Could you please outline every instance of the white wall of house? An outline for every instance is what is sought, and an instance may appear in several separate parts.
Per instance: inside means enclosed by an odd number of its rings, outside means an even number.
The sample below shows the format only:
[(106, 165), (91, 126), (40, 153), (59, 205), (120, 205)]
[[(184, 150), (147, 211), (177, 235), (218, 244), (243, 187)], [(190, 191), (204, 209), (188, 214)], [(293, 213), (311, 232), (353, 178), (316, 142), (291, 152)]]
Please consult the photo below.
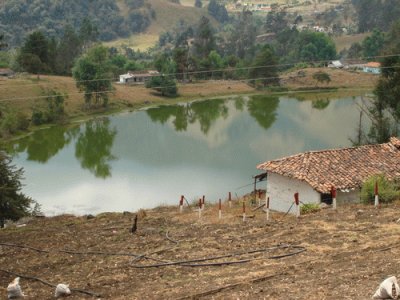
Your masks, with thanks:
[(344, 192), (338, 191), (337, 194), (337, 201), (339, 204), (342, 203), (356, 203), (360, 202), (360, 194), (359, 189), (356, 189), (348, 192)]
[[(312, 188), (308, 183), (295, 179), (294, 179), (277, 174), (268, 172), (267, 183), (267, 197), (270, 197), (270, 209), (283, 212), (287, 212), (290, 207), (294, 201), (294, 195), (297, 191), (299, 194), (299, 200), (304, 203), (314, 203), (319, 204), (321, 198), (319, 193)], [(294, 205), (289, 213), (295, 214), (296, 212)]]

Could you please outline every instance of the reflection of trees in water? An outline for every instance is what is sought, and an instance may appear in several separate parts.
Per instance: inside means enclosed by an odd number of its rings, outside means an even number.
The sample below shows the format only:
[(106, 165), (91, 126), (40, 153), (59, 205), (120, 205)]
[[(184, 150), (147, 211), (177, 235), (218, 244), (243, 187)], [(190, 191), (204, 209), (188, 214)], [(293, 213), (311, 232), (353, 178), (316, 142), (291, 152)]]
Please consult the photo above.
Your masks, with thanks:
[(272, 126), (276, 119), (276, 111), (279, 105), (279, 97), (275, 96), (270, 96), (258, 95), (252, 97), (247, 103), (247, 108), (250, 115), (255, 118), (259, 125), (265, 129), (267, 129)]
[(102, 118), (86, 122), (84, 131), (81, 131), (78, 137), (76, 144), (75, 152), (76, 158), (80, 161), (82, 168), (87, 169), (97, 177), (104, 178), (111, 176), (111, 169), (110, 162), (116, 158), (111, 153), (111, 149), (117, 132), (115, 128), (110, 129), (110, 122), (108, 118)]
[(321, 99), (313, 100), (312, 103), (312, 108), (320, 110), (322, 110), (328, 107), (330, 102), (331, 101), (327, 98), (325, 99)]
[(226, 118), (228, 114), (228, 109), (223, 100), (208, 100), (199, 102), (189, 103), (185, 105), (181, 105), (161, 106), (162, 107), (148, 109), (147, 113), (151, 120), (163, 124), (173, 117), (173, 122), (174, 126), (177, 131), (186, 131), (189, 123), (193, 125), (197, 120), (200, 124), (201, 131), (205, 134), (207, 134), (213, 123), (220, 117)]
[(66, 127), (54, 126), (49, 128), (36, 131), (31, 135), (25, 138), (20, 139), (11, 145), (10, 153), (14, 154), (19, 153), (26, 151), (27, 153), (27, 159), (31, 161), (35, 161), (41, 163), (46, 163), (50, 158), (54, 156), (62, 149), (71, 142), (72, 138), (76, 136), (77, 132), (79, 132), (79, 127), (76, 127), (69, 129), (64, 128)]

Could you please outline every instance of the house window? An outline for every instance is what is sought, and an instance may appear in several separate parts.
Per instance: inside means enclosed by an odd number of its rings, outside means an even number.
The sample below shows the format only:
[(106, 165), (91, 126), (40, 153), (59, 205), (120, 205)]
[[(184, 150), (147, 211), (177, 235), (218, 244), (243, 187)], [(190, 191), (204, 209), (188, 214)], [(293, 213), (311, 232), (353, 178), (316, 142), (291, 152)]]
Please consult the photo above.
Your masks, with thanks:
[(332, 202), (332, 197), (330, 193), (328, 194), (321, 194), (321, 203), (325, 203), (329, 205), (331, 205), (333, 201)]

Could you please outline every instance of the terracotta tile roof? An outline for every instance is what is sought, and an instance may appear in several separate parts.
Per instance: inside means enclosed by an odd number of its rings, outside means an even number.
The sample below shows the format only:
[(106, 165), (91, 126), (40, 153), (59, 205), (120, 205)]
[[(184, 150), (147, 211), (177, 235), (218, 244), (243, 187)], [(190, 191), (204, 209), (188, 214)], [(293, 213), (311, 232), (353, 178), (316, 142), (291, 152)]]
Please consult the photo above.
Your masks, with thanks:
[(375, 68), (379, 68), (381, 67), (381, 63), (377, 62), (370, 62), (365, 65), (367, 67)]
[(329, 193), (332, 185), (341, 190), (360, 187), (363, 182), (372, 175), (384, 173), (390, 179), (400, 178), (400, 139), (392, 137), (389, 143), (374, 145), (370, 145), (348, 148), (317, 151), (311, 151), (263, 163), (257, 166), (258, 169), (307, 182), (317, 191), (323, 193)]

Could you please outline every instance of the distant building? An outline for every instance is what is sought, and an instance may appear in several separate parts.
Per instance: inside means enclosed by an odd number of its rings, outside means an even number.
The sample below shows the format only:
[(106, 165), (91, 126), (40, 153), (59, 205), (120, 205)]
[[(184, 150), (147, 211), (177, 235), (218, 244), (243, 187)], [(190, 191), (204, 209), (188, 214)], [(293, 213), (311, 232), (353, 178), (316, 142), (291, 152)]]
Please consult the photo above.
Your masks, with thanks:
[(15, 75), (15, 72), (8, 68), (0, 68), (0, 77), (9, 77)]
[(342, 68), (344, 67), (340, 60), (334, 60), (336, 61), (331, 61), (328, 65), (328, 67), (333, 68)]
[(125, 74), (123, 74), (119, 76), (119, 83), (122, 84), (143, 84), (151, 78), (151, 77), (159, 75), (159, 71), (147, 71), (143, 72), (129, 72)]
[(380, 74), (381, 72), (381, 64), (378, 62), (368, 62), (363, 68), (363, 72), (368, 73), (376, 74)]
[(331, 205), (332, 199), (330, 192), (333, 185), (337, 190), (337, 200), (341, 202), (358, 202), (360, 187), (369, 177), (379, 174), (383, 174), (391, 180), (400, 180), (400, 139), (392, 137), (388, 143), (347, 148), (316, 151), (311, 151), (262, 163), (256, 167), (265, 172), (255, 177), (267, 177), (267, 195), (270, 199), (270, 207), (274, 210), (286, 212), (292, 205), (294, 198), (294, 193), (298, 192), (302, 203), (318, 203), (324, 202)]

